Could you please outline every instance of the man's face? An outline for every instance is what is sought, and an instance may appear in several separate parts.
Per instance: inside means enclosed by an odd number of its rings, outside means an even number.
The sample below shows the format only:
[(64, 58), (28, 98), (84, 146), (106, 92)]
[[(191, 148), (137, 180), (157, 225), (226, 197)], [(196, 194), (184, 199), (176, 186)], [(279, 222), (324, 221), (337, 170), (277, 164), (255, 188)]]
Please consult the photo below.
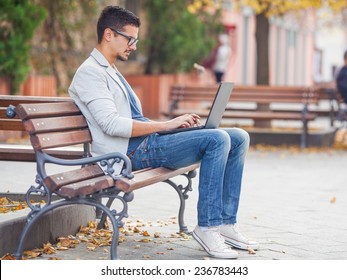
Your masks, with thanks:
[(131, 25), (128, 25), (124, 27), (122, 31), (118, 30), (117, 31), (113, 31), (114, 39), (116, 41), (114, 45), (115, 46), (115, 50), (117, 54), (116, 56), (119, 60), (123, 61), (127, 61), (131, 52), (136, 50), (136, 46), (137, 42), (139, 28), (136, 27)]

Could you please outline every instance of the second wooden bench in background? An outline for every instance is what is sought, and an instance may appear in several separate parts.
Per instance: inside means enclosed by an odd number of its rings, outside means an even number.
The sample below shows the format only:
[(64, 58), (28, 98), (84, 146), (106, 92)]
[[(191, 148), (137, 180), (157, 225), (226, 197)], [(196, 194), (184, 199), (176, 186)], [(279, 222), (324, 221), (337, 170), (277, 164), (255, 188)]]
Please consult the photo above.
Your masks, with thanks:
[[(272, 120), (297, 121), (302, 122), (301, 147), (307, 147), (308, 127), (308, 123), (316, 119), (317, 114), (309, 112), (309, 106), (313, 104), (317, 104), (318, 100), (316, 92), (310, 88), (305, 87), (269, 86), (242, 86), (236, 85), (233, 90), (226, 111), (223, 116), (223, 120), (238, 119), (249, 119), (254, 121), (255, 125), (268, 126)], [(170, 106), (169, 110), (165, 115), (171, 118), (186, 113), (195, 112), (204, 118), (208, 116), (209, 108), (217, 90), (217, 86), (194, 86), (176, 85), (171, 88), (170, 97)], [(275, 104), (281, 104), (300, 105), (299, 111), (275, 109), (271, 108)], [(249, 106), (243, 107), (239, 105), (243, 105), (247, 104)]]

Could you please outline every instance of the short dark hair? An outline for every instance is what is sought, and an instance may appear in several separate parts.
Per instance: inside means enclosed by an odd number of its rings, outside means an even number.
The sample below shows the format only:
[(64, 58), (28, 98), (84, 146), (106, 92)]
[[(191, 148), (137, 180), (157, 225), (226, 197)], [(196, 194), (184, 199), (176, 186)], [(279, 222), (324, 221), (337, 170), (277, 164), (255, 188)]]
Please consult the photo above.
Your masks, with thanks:
[(345, 51), (344, 56), (345, 61), (347, 58), (347, 51)]
[(104, 31), (107, 28), (112, 27), (118, 30), (122, 31), (124, 26), (128, 25), (132, 25), (136, 27), (140, 27), (140, 19), (135, 14), (130, 11), (118, 6), (106, 6), (101, 13), (97, 23), (97, 29), (98, 43), (100, 43), (102, 39)]

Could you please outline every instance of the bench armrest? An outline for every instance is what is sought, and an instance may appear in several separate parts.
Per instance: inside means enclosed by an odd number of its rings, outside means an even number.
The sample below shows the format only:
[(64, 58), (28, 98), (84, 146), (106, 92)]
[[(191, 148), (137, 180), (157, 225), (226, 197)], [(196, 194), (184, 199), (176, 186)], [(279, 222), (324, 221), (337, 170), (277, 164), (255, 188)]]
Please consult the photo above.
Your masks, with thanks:
[[(50, 155), (43, 152), (38, 151), (36, 152), (37, 158), (37, 171), (44, 179), (47, 175), (45, 169), (45, 164), (49, 163), (66, 166), (76, 166), (81, 165), (81, 166), (93, 164), (99, 164), (106, 173), (112, 177), (115, 181), (119, 179), (119, 175), (131, 179), (135, 176), (132, 173), (132, 165), (130, 159), (125, 155), (121, 153), (116, 152), (103, 155), (99, 156), (83, 158), (79, 159), (72, 159), (70, 160), (58, 158)], [(122, 162), (123, 160), (124, 166), (120, 174), (114, 174), (114, 170), (113, 166), (118, 163)]]

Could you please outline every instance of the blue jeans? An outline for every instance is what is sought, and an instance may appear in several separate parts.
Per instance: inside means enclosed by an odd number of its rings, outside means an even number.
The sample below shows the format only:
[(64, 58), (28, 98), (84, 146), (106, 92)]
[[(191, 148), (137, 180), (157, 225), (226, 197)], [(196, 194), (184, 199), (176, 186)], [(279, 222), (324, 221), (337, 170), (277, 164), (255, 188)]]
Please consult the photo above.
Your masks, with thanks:
[(197, 208), (198, 216), (198, 225), (207, 227), (212, 226), (218, 226), (224, 224), (232, 224), (236, 223), (241, 188), (241, 184), (245, 157), (249, 147), (249, 134), (240, 128), (227, 128), (225, 129), (208, 129), (196, 130), (173, 134), (163, 135), (153, 134), (148, 136), (133, 153), (129, 156), (131, 160), (134, 170), (152, 167), (163, 167), (174, 169), (190, 165), (200, 161), (199, 184), (199, 195)]

